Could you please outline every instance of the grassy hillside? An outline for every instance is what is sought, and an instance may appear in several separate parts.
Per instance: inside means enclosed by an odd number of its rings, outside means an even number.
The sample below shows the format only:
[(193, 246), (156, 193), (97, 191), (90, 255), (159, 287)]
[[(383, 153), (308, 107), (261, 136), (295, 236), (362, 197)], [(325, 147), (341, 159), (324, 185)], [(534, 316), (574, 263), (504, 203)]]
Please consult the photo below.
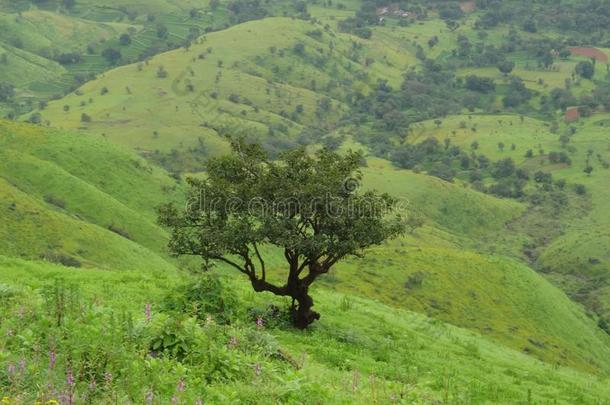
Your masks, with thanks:
[(428, 248), (415, 245), (404, 244), (400, 246), (372, 250), (370, 256), (362, 261), (354, 261), (341, 267), (328, 284), (337, 290), (367, 297), (376, 297), (387, 304), (410, 309), (453, 324), (465, 327), (494, 338), (506, 345), (554, 364), (572, 365), (585, 370), (609, 367), (604, 359), (609, 356), (608, 338), (585, 313), (565, 295), (528, 267), (503, 257), (483, 255), (450, 248)]
[[(78, 401), (86, 397), (98, 403), (152, 400), (163, 403), (169, 401), (191, 403), (199, 399), (212, 402), (245, 401), (256, 403), (354, 403), (429, 403), (437, 400), (446, 403), (505, 403), (538, 402), (604, 404), (610, 394), (607, 380), (561, 367), (544, 364), (518, 352), (503, 348), (481, 336), (413, 313), (385, 306), (373, 301), (317, 290), (319, 307), (326, 316), (308, 332), (296, 332), (265, 310), (269, 297), (253, 294), (242, 283), (224, 279), (223, 284), (238, 298), (219, 312), (211, 308), (204, 326), (199, 326), (191, 314), (167, 307), (167, 291), (178, 292), (179, 278), (160, 272), (117, 272), (67, 269), (53, 265), (0, 258), (3, 312), (20, 311), (22, 321), (12, 320), (1, 325), (2, 333), (11, 336), (0, 343), (4, 395), (11, 404), (71, 397)], [(258, 308), (263, 327), (257, 327), (246, 311), (251, 306)], [(172, 339), (177, 339), (186, 351), (187, 357), (171, 351)], [(52, 303), (64, 293), (66, 306), (41, 308), (45, 303)], [(230, 326), (221, 321), (228, 311), (235, 311)], [(202, 288), (212, 297), (224, 294), (222, 290)], [(27, 337), (35, 346), (22, 346), (17, 336)], [(31, 390), (33, 380), (49, 389)], [(62, 315), (60, 326), (54, 323), (59, 310)], [(85, 305), (81, 311), (73, 307), (76, 301)], [(56, 289), (58, 277), (66, 289)], [(14, 351), (16, 346), (23, 347), (18, 356)], [(148, 319), (145, 309), (148, 303), (151, 309)], [(282, 307), (286, 303), (271, 300)], [(158, 338), (165, 342), (157, 347)]]
[(6, 255), (33, 258), (43, 257), (52, 261), (69, 262), (73, 265), (96, 265), (100, 267), (124, 268), (159, 267), (168, 268), (169, 264), (162, 258), (166, 238), (165, 232), (156, 225), (154, 208), (171, 195), (168, 193), (176, 187), (174, 181), (158, 170), (149, 166), (139, 158), (105, 142), (25, 125), (16, 124), (4, 121), (0, 126), (0, 140), (1, 150), (0, 170), (3, 216), (6, 220), (2, 229), (2, 253)]
[(23, 0), (17, 2), (7, 1), (0, 3), (0, 64), (3, 68), (0, 72), (0, 83), (15, 86), (15, 95), (8, 100), (0, 99), (0, 115), (17, 116), (38, 107), (38, 102), (58, 98), (99, 74), (114, 67), (147, 59), (159, 53), (191, 43), (204, 33), (225, 28), (238, 23), (271, 15), (297, 15), (301, 13), (292, 2), (257, 3), (238, 2), (156, 1), (136, 2), (119, 0), (102, 3), (86, 0), (73, 2), (60, 0), (33, 1)]
[[(608, 118), (608, 114), (596, 114), (588, 119), (569, 125), (560, 125), (553, 133), (549, 123), (525, 117), (485, 115), (453, 116), (445, 118), (438, 128), (433, 122), (423, 122), (415, 128), (413, 142), (417, 142), (432, 136), (441, 140), (447, 138), (454, 144), (470, 150), (472, 142), (478, 143), (477, 151), (495, 160), (509, 157), (531, 173), (538, 171), (552, 174), (556, 179), (564, 179), (570, 184), (581, 184), (585, 186), (588, 201), (586, 214), (571, 214), (565, 211), (556, 219), (551, 218), (544, 221), (536, 221), (519, 229), (528, 234), (532, 245), (537, 249), (536, 266), (561, 286), (573, 297), (585, 303), (591, 308), (607, 316), (610, 305), (606, 295), (610, 265), (608, 261), (608, 192), (606, 182), (608, 172), (607, 163), (610, 159), (608, 148), (610, 141), (605, 123)], [(550, 152), (566, 152), (571, 161), (569, 165), (550, 161)], [(590, 175), (583, 171), (588, 165), (594, 169)], [(567, 143), (560, 140), (567, 135)], [(534, 153), (526, 157), (529, 149)], [(500, 142), (504, 145), (502, 150), (499, 146)]]
[[(274, 149), (294, 143), (298, 135), (315, 120), (323, 127), (332, 127), (347, 110), (343, 102), (349, 88), (364, 91), (382, 74), (400, 79), (400, 65), (379, 63), (366, 68), (365, 58), (374, 56), (379, 51), (373, 47), (355, 48), (349, 38), (325, 31), (321, 25), (283, 18), (269, 18), (239, 25), (223, 31), (207, 35), (187, 50), (182, 49), (163, 54), (140, 66), (131, 65), (111, 71), (63, 99), (52, 103), (42, 112), (43, 120), (65, 128), (85, 128), (89, 133), (102, 134), (114, 142), (129, 146), (158, 159), (177, 160), (174, 155), (212, 156), (227, 150), (222, 137), (226, 134), (246, 134), (261, 139)], [(352, 78), (347, 84), (336, 79), (338, 74)], [(82, 122), (83, 113), (91, 117), (91, 122)], [(102, 89), (109, 92), (101, 97)], [(148, 114), (155, 110), (154, 119)]]

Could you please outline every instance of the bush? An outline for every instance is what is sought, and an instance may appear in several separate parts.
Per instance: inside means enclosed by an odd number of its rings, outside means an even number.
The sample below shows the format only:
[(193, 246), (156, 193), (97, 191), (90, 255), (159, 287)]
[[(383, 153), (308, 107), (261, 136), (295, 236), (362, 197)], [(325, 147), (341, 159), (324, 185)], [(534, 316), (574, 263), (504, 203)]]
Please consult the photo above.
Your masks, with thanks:
[(582, 184), (575, 184), (574, 187), (576, 194), (581, 195), (585, 195), (586, 193), (586, 186)]
[(48, 261), (52, 263), (60, 264), (67, 267), (81, 268), (81, 262), (75, 258), (70, 256), (63, 253), (51, 252), (46, 252), (40, 255), (41, 259)]
[(131, 36), (127, 33), (123, 33), (120, 37), (120, 44), (124, 46), (130, 45), (132, 41)]
[(425, 272), (417, 271), (416, 272), (409, 275), (406, 282), (405, 283), (405, 288), (409, 289), (410, 290), (414, 289), (419, 288), (421, 287), (426, 276)]
[(166, 78), (168, 77), (168, 73), (163, 66), (159, 66), (157, 72), (157, 77), (160, 78)]
[(205, 319), (208, 315), (212, 315), (217, 322), (226, 323), (230, 323), (239, 311), (238, 301), (233, 294), (225, 289), (223, 285), (217, 277), (208, 273), (204, 273), (197, 281), (181, 286), (168, 295), (164, 300), (163, 307), (165, 310), (188, 314), (199, 319)]
[(113, 224), (109, 224), (107, 228), (111, 231), (127, 239), (132, 240), (132, 239), (129, 233), (125, 230)]
[(102, 56), (112, 65), (116, 65), (120, 60), (122, 57), (122, 55), (120, 51), (116, 49), (112, 48), (107, 48), (102, 52)]
[(2, 82), (1, 84), (0, 82), (0, 102), (4, 102), (8, 101), (14, 97), (14, 86), (11, 84), (6, 82)]
[(44, 196), (44, 201), (59, 208), (64, 209), (65, 209), (66, 206), (65, 201), (50, 194), (48, 194)]

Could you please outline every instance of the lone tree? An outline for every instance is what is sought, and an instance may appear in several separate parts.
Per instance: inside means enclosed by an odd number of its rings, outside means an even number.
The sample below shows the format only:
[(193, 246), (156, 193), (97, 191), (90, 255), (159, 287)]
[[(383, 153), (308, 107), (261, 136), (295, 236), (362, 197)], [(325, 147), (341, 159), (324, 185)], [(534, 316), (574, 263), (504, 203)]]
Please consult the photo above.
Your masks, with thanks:
[(500, 72), (505, 76), (506, 76), (512, 72), (515, 66), (515, 63), (511, 61), (505, 60), (499, 63), (497, 67)]
[[(247, 276), (256, 292), (268, 291), (276, 295), (292, 297), (291, 313), (294, 326), (302, 330), (321, 316), (311, 309), (314, 304), (308, 289), (318, 277), (326, 273), (341, 260), (350, 255), (361, 256), (366, 248), (376, 245), (403, 232), (404, 225), (396, 210), (396, 201), (387, 194), (379, 194), (372, 191), (359, 192), (356, 187), (362, 176), (359, 168), (362, 156), (352, 152), (343, 155), (324, 149), (312, 157), (303, 148), (283, 153), (277, 161), (271, 161), (259, 145), (236, 141), (232, 145), (233, 154), (213, 159), (208, 162), (206, 179), (188, 179), (189, 189), (187, 210), (180, 210), (171, 203), (160, 208), (159, 222), (171, 229), (170, 250), (175, 255), (197, 255), (203, 258), (205, 266), (215, 262), (221, 262), (236, 269)], [(287, 264), (285, 271), (268, 268), (264, 256), (282, 252)]]

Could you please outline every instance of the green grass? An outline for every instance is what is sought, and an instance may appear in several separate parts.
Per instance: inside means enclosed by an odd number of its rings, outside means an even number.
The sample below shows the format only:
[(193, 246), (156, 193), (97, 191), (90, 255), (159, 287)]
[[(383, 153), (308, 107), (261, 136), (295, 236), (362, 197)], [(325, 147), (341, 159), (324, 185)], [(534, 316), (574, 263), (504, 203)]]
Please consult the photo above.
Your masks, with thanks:
[[(0, 282), (8, 293), (8, 309), (21, 307), (22, 318), (29, 322), (16, 323), (12, 319), (1, 327), (4, 334), (9, 328), (14, 335), (27, 336), (28, 341), (37, 341), (43, 332), (52, 336), (65, 329), (63, 340), (56, 341), (57, 361), (52, 371), (48, 371), (48, 348), (42, 340), (40, 357), (27, 347), (20, 354), (27, 367), (8, 385), (3, 385), (2, 395), (18, 403), (30, 401), (46, 393), (47, 399), (58, 398), (44, 388), (40, 391), (21, 385), (25, 376), (43, 384), (51, 384), (58, 392), (67, 389), (65, 373), (68, 367), (64, 354), (71, 350), (76, 395), (94, 395), (98, 403), (138, 401), (152, 391), (157, 401), (166, 402), (174, 395), (189, 403), (199, 398), (214, 402), (233, 401), (299, 403), (429, 403), (433, 401), (448, 403), (521, 403), (525, 402), (588, 403), (608, 403), (608, 380), (567, 368), (545, 364), (516, 351), (503, 348), (488, 338), (414, 313), (386, 306), (374, 301), (316, 289), (317, 305), (324, 317), (311, 329), (303, 333), (272, 324), (273, 318), (265, 318), (265, 326), (258, 330), (245, 312), (229, 326), (211, 323), (177, 329), (188, 339), (203, 339), (209, 350), (206, 363), (182, 364), (172, 356), (153, 359), (145, 352), (133, 351), (155, 336), (167, 313), (161, 309), (164, 295), (184, 278), (175, 274), (154, 272), (122, 272), (68, 269), (47, 264), (0, 258)], [(68, 289), (70, 300), (78, 300), (87, 306), (78, 322), (73, 308), (65, 307), (64, 320), (67, 329), (46, 324), (56, 312), (38, 309), (44, 302), (39, 293), (55, 285), (58, 277)], [(223, 277), (225, 285), (239, 298), (239, 308), (264, 307), (270, 298), (251, 293), (244, 283)], [(104, 383), (103, 373), (96, 377), (81, 373), (84, 353), (94, 354), (99, 349), (108, 354), (105, 371), (113, 376), (111, 384)], [(0, 342), (0, 360), (5, 371), (9, 364), (19, 364), (19, 358), (10, 350), (17, 341), (12, 338)], [(133, 329), (120, 322), (106, 326), (104, 332), (94, 323), (112, 316), (124, 319), (131, 315)], [(217, 373), (204, 383), (201, 372), (215, 366)], [(152, 303), (152, 322), (145, 322), (144, 306)], [(100, 386), (94, 392), (86, 387), (94, 378)], [(227, 349), (226, 344), (231, 336), (236, 337), (236, 347)], [(132, 329), (134, 336), (125, 341), (122, 335)], [(183, 392), (176, 388), (181, 379), (185, 383)], [(118, 352), (105, 347), (113, 343)], [(85, 352), (72, 345), (78, 342)]]
[[(317, 107), (323, 97), (331, 97), (331, 109), (320, 118), (328, 125), (333, 125), (347, 109), (342, 102), (347, 90), (343, 84), (335, 88), (337, 74), (348, 75), (347, 68), (354, 78), (349, 87), (366, 92), (376, 78), (391, 73), (398, 82), (403, 65), (378, 61), (369, 68), (363, 66), (367, 56), (377, 56), (380, 50), (364, 42), (364, 49), (353, 54), (350, 37), (324, 32), (320, 41), (306, 34), (323, 26), (285, 18), (270, 18), (239, 25), (223, 31), (209, 34), (188, 50), (180, 49), (157, 56), (139, 70), (135, 65), (118, 68), (83, 86), (78, 93), (50, 103), (42, 116), (53, 125), (68, 128), (86, 128), (89, 133), (102, 134), (112, 141), (151, 154), (157, 151), (168, 154), (174, 149), (184, 151), (197, 146), (201, 137), (208, 155), (216, 155), (227, 150), (224, 134), (247, 134), (272, 143), (295, 138), (307, 123), (321, 119), (315, 115)], [(305, 43), (305, 56), (294, 55), (293, 46), (298, 42)], [(81, 113), (89, 114), (93, 121), (87, 125), (81, 122)], [(160, 65), (168, 72), (168, 78), (157, 78)], [(228, 99), (234, 93), (241, 98), (234, 103)], [(297, 105), (303, 106), (303, 113), (294, 115)], [(269, 135), (269, 127), (277, 130), (275, 137)], [(369, 73), (358, 80), (357, 72)], [(100, 96), (103, 87), (109, 90), (108, 94)], [(67, 112), (63, 111), (66, 105), (71, 109)], [(156, 111), (153, 118), (149, 112)]]
[(0, 128), (0, 143), (2, 147), (0, 163), (1, 199), (4, 220), (2, 230), (2, 254), (34, 258), (44, 255), (67, 255), (81, 261), (86, 265), (127, 269), (153, 267), (169, 268), (169, 264), (162, 258), (166, 239), (165, 231), (156, 225), (154, 209), (170, 196), (169, 192), (176, 187), (175, 182), (158, 170), (150, 167), (140, 158), (106, 142), (2, 121)]
[[(538, 170), (552, 173), (555, 178), (564, 179), (570, 184), (583, 184), (587, 187), (591, 208), (587, 214), (565, 219), (560, 224), (561, 234), (543, 246), (536, 266), (546, 273), (556, 273), (549, 277), (572, 295), (605, 314), (609, 313), (610, 304), (603, 292), (608, 284), (609, 259), (607, 246), (610, 241), (608, 211), (609, 196), (606, 181), (608, 170), (601, 164), (610, 160), (609, 146), (610, 142), (606, 128), (600, 125), (607, 118), (607, 114), (598, 114), (571, 125), (576, 131), (564, 150), (558, 138), (569, 130), (569, 126), (561, 125), (557, 133), (551, 133), (549, 123), (525, 117), (513, 116), (476, 115), (466, 116), (453, 116), (445, 118), (438, 129), (433, 122), (425, 122), (417, 126), (414, 131), (413, 142), (418, 142), (432, 135), (442, 141), (446, 138), (468, 151), (472, 142), (478, 142), (479, 146), (477, 152), (486, 155), (493, 161), (509, 157), (532, 173)], [(571, 165), (550, 164), (547, 154), (552, 151), (566, 151), (572, 161)], [(589, 160), (594, 170), (590, 176), (583, 172), (590, 149), (594, 153)], [(525, 152), (530, 149), (534, 152), (534, 158), (525, 158)], [(501, 141), (505, 146), (503, 151), (497, 146)], [(467, 128), (461, 128), (462, 121)], [(515, 149), (510, 148), (514, 143)]]

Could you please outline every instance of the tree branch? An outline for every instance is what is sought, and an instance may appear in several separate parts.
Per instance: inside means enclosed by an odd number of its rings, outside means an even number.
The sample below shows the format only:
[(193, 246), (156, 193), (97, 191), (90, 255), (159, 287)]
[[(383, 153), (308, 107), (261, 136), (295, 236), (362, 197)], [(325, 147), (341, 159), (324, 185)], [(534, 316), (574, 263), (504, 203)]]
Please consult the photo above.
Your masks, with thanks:
[(261, 255), (257, 246), (256, 242), (253, 242), (253, 247), (256, 254), (261, 265), (262, 280), (265, 281), (266, 279), (266, 269), (264, 261)]
[(250, 275), (245, 268), (230, 260), (222, 256), (212, 256), (211, 258), (215, 260), (219, 260), (228, 264), (237, 269), (241, 272), (249, 276)]

